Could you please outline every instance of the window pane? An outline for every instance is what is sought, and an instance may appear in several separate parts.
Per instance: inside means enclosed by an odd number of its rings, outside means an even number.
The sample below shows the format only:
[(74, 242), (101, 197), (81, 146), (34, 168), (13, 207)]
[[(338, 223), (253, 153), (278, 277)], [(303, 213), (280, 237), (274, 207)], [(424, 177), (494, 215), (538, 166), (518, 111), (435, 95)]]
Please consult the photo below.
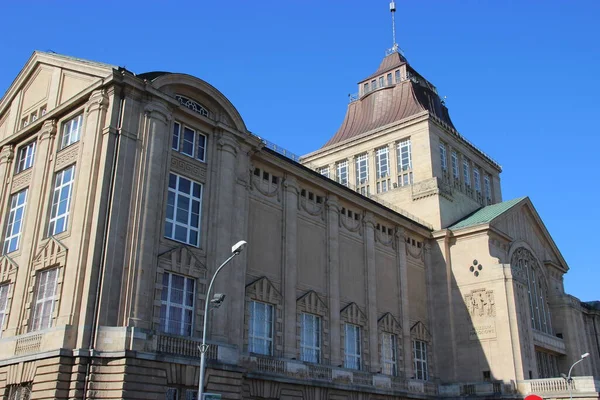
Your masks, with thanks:
[(199, 234), (201, 215), (201, 202), (202, 186), (198, 183), (171, 173), (169, 179), (169, 184), (165, 217), (165, 237), (193, 245), (198, 246), (199, 242)]

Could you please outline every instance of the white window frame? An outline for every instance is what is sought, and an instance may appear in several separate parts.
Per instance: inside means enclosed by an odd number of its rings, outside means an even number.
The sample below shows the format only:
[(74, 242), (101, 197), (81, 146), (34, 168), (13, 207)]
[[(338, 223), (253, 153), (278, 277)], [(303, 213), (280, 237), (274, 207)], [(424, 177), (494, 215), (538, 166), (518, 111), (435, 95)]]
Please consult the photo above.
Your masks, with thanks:
[[(168, 272), (164, 272), (163, 277), (163, 284), (161, 302), (160, 327), (161, 332), (183, 336), (193, 336), (194, 332), (194, 319), (196, 291), (196, 283), (194, 279), (181, 275)], [(183, 280), (183, 289), (174, 288), (173, 280), (178, 278)], [(178, 313), (180, 317), (179, 320), (171, 318)], [(189, 322), (186, 319), (186, 315), (190, 315)], [(188, 303), (191, 298), (191, 305)]]
[(19, 173), (28, 169), (32, 167), (33, 165), (35, 154), (36, 144), (35, 140), (23, 146), (19, 150), (16, 168), (16, 173)]
[[(362, 364), (361, 327), (355, 324), (345, 323), (345, 342), (344, 367), (350, 369), (360, 370)], [(354, 344), (351, 346), (352, 341)]]
[[(206, 162), (206, 153), (207, 135), (200, 132), (183, 123), (175, 121), (173, 124), (173, 130), (171, 140), (171, 148), (179, 153), (202, 162)], [(184, 143), (190, 143), (185, 137), (187, 133), (191, 133), (193, 136), (191, 143), (191, 152), (184, 151)]]
[(337, 167), (337, 179), (338, 183), (339, 183), (346, 186), (348, 185), (348, 164), (347, 160), (342, 161), (338, 162)]
[(59, 151), (77, 142), (81, 139), (81, 135), (83, 122), (83, 114), (80, 114), (72, 118), (62, 124), (62, 132)]
[(412, 160), (412, 150), (411, 139), (407, 138), (400, 141), (397, 145), (397, 152), (398, 186), (405, 186), (409, 185), (413, 183)]
[(307, 313), (301, 313), (300, 357), (302, 361), (314, 363), (321, 363), (321, 319), (318, 315)]
[[(33, 313), (31, 323), (30, 331), (36, 331), (49, 328), (52, 326), (52, 317), (57, 296), (57, 287), (59, 268), (53, 268), (37, 272), (35, 299), (33, 306)], [(47, 322), (44, 322), (45, 318)]]
[(377, 179), (387, 178), (389, 175), (389, 149), (387, 146), (378, 149), (375, 151), (376, 155), (376, 173)]
[[(170, 172), (169, 177), (168, 191), (165, 218), (165, 238), (194, 246), (199, 247), (200, 243), (200, 232), (202, 213), (202, 208), (203, 186), (202, 184), (177, 174)], [(181, 240), (176, 237), (177, 228), (185, 228), (186, 240)], [(185, 192), (180, 189), (182, 181), (189, 181), (190, 192)], [(194, 202), (198, 202), (197, 225), (193, 224), (195, 216), (193, 212)], [(178, 207), (180, 198), (182, 202), (188, 201), (188, 209)], [(179, 213), (187, 214), (187, 221), (185, 222), (178, 220)], [(194, 195), (195, 184), (199, 187), (199, 196)], [(196, 241), (193, 240), (193, 233), (195, 233)], [(170, 199), (172, 193), (173, 205)]]
[(369, 154), (366, 153), (356, 156), (356, 181), (357, 187), (367, 184), (369, 179), (368, 162), (368, 155)]
[(2, 254), (13, 252), (19, 249), (21, 234), (22, 236), (27, 201), (28, 189), (26, 188), (16, 193), (11, 196), (10, 208), (8, 216)]
[[(55, 174), (54, 185), (51, 206), (50, 217), (48, 227), (48, 236), (56, 235), (65, 231), (68, 229), (69, 218), (73, 192), (73, 188), (75, 177), (75, 165), (71, 165)], [(62, 219), (64, 219), (62, 230), (58, 230), (56, 223)], [(66, 202), (65, 210), (60, 214), (60, 204)], [(70, 172), (70, 177), (65, 179), (66, 172)], [(62, 196), (66, 193), (66, 198)], [(62, 190), (66, 188), (66, 192)]]
[(330, 178), (330, 170), (328, 166), (327, 166), (319, 169), (319, 173), (323, 176), (327, 178)]
[(446, 172), (448, 167), (447, 166), (447, 153), (446, 146), (444, 143), (440, 143), (439, 145), (441, 161), (441, 168), (443, 172)]
[(467, 187), (470, 187), (471, 185), (470, 169), (469, 165), (469, 161), (467, 158), (463, 158), (463, 176), (464, 182)]
[(396, 334), (388, 332), (383, 332), (381, 340), (382, 340), (381, 348), (382, 364), (382, 373), (386, 375), (394, 376), (398, 376), (398, 362), (397, 358), (398, 352), (398, 338)]
[(451, 155), (453, 176), (455, 180), (459, 180), (460, 178), (458, 155), (455, 151), (452, 151)]
[[(249, 304), (249, 316), (248, 349), (250, 353), (260, 354), (269, 356), (273, 356), (274, 318), (274, 306), (271, 304), (252, 300)], [(258, 312), (264, 312), (264, 320), (260, 321)]]
[(5, 283), (0, 286), (0, 338), (2, 333), (2, 329), (3, 329), (7, 311), (8, 300), (8, 296), (10, 287), (10, 283)]
[(428, 373), (427, 346), (427, 342), (419, 340), (413, 340), (414, 365), (415, 379), (420, 380), (427, 381), (429, 378)]
[(474, 181), (474, 188), (477, 193), (481, 193), (481, 189), (480, 174), (478, 167), (474, 167), (473, 169)]

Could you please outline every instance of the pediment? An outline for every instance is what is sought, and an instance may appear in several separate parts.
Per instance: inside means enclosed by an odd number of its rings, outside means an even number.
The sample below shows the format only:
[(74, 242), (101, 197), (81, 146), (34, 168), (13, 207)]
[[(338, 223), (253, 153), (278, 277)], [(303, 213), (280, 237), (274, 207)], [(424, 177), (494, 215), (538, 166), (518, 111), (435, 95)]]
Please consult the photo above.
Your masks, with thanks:
[(5, 256), (0, 257), (0, 282), (8, 281), (14, 273), (15, 274), (18, 268), (17, 264), (9, 257), (5, 255)]
[(206, 265), (186, 246), (182, 245), (161, 254), (158, 258), (160, 264), (167, 269), (172, 270), (176, 270), (192, 275), (189, 271), (196, 270), (202, 270), (206, 271)]
[(346, 306), (341, 310), (341, 318), (346, 322), (358, 325), (365, 326), (367, 323), (367, 318), (365, 314), (356, 303), (352, 302)]
[(412, 326), (410, 331), (411, 333), (411, 337), (415, 339), (427, 342), (431, 340), (431, 335), (430, 333), (423, 322), (419, 321)]
[(67, 256), (68, 249), (59, 241), (54, 237), (50, 237), (43, 245), (34, 258), (33, 263), (35, 270), (57, 265), (65, 265)]
[(301, 296), (297, 300), (297, 305), (304, 311), (310, 313), (321, 315), (325, 315), (328, 308), (326, 304), (320, 297), (316, 292), (311, 290)]
[(513, 248), (520, 243), (527, 243), (542, 263), (549, 263), (557, 266), (565, 272), (568, 270), (568, 266), (552, 237), (543, 222), (529, 198), (525, 198), (515, 206), (495, 218), (490, 222), (490, 226), (496, 230), (501, 232), (511, 239), (511, 247)]
[(266, 277), (262, 277), (246, 285), (246, 293), (252, 298), (261, 301), (276, 304), (280, 303), (282, 301), (282, 297), (280, 293), (272, 282)]
[(378, 319), (378, 325), (381, 330), (385, 332), (390, 332), (394, 333), (401, 332), (402, 329), (400, 324), (394, 316), (389, 312), (388, 312)]

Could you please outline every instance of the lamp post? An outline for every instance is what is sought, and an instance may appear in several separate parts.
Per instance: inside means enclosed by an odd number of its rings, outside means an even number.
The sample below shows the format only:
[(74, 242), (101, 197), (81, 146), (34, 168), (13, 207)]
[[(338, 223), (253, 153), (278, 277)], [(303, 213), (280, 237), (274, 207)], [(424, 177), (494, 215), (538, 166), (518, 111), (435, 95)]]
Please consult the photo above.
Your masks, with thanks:
[[(203, 398), (204, 377), (206, 353), (208, 349), (209, 345), (206, 344), (208, 311), (209, 301), (208, 301), (212, 287), (216, 277), (224, 266), (243, 251), (247, 244), (247, 241), (242, 240), (233, 245), (231, 251), (232, 252), (231, 256), (224, 261), (215, 272), (209, 284), (205, 299), (205, 307), (203, 321), (203, 329), (202, 344), (199, 348), (201, 353), (201, 359), (199, 381), (198, 400), (202, 400)], [(210, 302), (215, 308), (220, 306), (226, 295), (218, 293)]]
[(582, 354), (580, 359), (573, 363), (569, 370), (568, 375), (566, 378), (569, 390), (569, 394), (571, 400), (572, 398), (572, 382), (571, 373), (575, 365), (581, 362), (590, 355), (587, 352), (583, 354)]

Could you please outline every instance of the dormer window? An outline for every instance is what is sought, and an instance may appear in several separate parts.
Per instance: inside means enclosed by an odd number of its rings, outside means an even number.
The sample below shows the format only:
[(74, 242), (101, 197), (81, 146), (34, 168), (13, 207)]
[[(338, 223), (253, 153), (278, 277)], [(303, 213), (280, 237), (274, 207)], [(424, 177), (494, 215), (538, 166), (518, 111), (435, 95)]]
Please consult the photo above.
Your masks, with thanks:
[(387, 75), (387, 85), (390, 86), (392, 85), (392, 75), (393, 74), (389, 73)]

